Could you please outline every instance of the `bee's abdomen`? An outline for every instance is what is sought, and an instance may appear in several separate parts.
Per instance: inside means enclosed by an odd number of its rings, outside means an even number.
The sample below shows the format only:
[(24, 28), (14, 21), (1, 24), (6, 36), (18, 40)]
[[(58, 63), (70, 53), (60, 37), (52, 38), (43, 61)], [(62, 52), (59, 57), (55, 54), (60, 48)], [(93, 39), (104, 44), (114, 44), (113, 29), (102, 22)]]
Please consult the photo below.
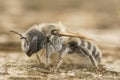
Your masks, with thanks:
[[(81, 45), (89, 51), (89, 54), (93, 55), (98, 62), (101, 62), (101, 52), (98, 46), (97, 46), (92, 42), (84, 40), (80, 40), (81, 42), (81, 44), (79, 45)], [(84, 52), (85, 56), (87, 53)]]

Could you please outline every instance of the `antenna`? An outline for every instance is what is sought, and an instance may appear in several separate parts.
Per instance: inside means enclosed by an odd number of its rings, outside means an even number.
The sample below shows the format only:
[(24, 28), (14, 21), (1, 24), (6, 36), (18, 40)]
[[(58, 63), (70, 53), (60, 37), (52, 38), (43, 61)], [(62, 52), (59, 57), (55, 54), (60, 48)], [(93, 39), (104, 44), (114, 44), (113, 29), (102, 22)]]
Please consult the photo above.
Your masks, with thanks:
[(20, 36), (20, 39), (25, 39), (26, 42), (28, 42), (27, 38), (25, 37), (21, 34), (16, 31), (10, 30), (10, 32), (12, 32)]

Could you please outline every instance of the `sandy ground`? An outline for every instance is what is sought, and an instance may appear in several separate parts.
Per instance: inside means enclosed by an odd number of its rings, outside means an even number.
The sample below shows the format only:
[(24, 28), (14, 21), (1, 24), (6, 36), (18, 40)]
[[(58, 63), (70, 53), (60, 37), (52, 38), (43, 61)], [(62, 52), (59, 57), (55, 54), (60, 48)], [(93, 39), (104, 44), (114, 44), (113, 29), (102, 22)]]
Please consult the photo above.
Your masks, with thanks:
[[(49, 0), (23, 0), (25, 1), (17, 0), (0, 0), (0, 80), (63, 80), (116, 80), (120, 80), (120, 35), (120, 4), (119, 6), (120, 1), (118, 0), (102, 0), (98, 1), (94, 0), (87, 1), (83, 0), (54, 0), (56, 1), (52, 2)], [(19, 37), (14, 34), (10, 33), (9, 30), (15, 30), (21, 33), (25, 32), (29, 27), (35, 24), (51, 22), (55, 23), (61, 21), (66, 25), (66, 28), (75, 32), (81, 33), (95, 39), (96, 44), (99, 46), (102, 52), (103, 57), (102, 62), (103, 60), (103, 65), (99, 66), (99, 69), (94, 69), (96, 68), (92, 67), (88, 59), (71, 58), (73, 59), (77, 59), (75, 60), (80, 61), (80, 65), (74, 64), (67, 64), (63, 63), (56, 73), (51, 73), (50, 69), (53, 69), (53, 65), (49, 68), (42, 64), (39, 64), (35, 56), (28, 58), (26, 54), (21, 50), (20, 41)], [(71, 60), (65, 58), (66, 62), (67, 61)], [(85, 63), (85, 65), (82, 64)]]

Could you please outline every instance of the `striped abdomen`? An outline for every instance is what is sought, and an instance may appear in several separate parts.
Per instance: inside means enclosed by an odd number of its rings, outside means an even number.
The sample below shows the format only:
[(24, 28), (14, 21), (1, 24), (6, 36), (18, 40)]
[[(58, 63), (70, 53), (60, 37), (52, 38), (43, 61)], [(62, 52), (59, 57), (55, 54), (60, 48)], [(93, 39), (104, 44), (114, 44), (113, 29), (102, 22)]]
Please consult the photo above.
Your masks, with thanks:
[[(101, 62), (101, 56), (102, 58), (101, 53), (101, 52), (98, 47), (98, 46), (94, 44), (94, 43), (89, 41), (83, 40), (80, 39), (80, 46), (82, 46), (89, 51), (89, 54), (90, 54), (95, 57), (95, 58), (97, 62)], [(88, 55), (84, 50), (83, 49), (83, 54), (84, 54)]]

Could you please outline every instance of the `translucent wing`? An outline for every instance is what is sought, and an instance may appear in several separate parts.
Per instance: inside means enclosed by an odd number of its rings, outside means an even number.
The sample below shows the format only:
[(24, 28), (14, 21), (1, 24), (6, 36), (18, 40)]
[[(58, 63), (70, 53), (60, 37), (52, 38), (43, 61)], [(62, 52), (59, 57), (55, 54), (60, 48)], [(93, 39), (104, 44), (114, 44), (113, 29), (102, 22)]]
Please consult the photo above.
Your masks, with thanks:
[(83, 39), (88, 40), (92, 40), (93, 42), (94, 39), (88, 37), (88, 36), (81, 34), (70, 32), (65, 33), (57, 32), (53, 32), (53, 35), (59, 35), (61, 38), (61, 36), (72, 37)]

